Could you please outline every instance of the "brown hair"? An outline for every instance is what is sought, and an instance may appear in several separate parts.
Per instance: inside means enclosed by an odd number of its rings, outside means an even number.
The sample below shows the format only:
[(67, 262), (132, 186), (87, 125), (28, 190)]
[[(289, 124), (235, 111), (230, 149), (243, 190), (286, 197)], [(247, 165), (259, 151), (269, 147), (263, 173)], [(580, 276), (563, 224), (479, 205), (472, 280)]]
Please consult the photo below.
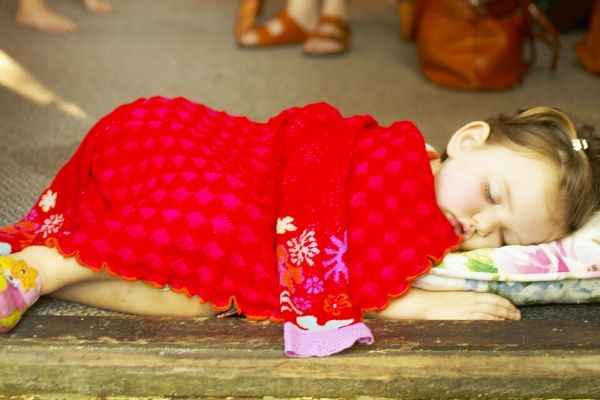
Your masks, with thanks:
[[(558, 167), (559, 174), (558, 179), (560, 200), (565, 203), (565, 233), (570, 233), (584, 224), (599, 207), (600, 199), (600, 138), (595, 134), (592, 126), (574, 123), (566, 113), (558, 109), (549, 107), (535, 107), (510, 116), (501, 115), (485, 120), (491, 128), (487, 143), (523, 148), (548, 160)], [(577, 139), (584, 140), (587, 147), (576, 151), (572, 142)]]

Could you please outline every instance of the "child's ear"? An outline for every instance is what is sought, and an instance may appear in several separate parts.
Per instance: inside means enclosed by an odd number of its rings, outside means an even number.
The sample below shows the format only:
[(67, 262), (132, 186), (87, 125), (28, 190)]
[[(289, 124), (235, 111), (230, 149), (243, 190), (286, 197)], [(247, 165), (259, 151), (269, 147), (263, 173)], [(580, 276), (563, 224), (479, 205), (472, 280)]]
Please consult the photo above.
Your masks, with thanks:
[(483, 121), (475, 121), (467, 124), (455, 132), (448, 143), (446, 150), (449, 157), (453, 157), (466, 149), (472, 148), (483, 144), (487, 139), (490, 132), (490, 128), (489, 124)]

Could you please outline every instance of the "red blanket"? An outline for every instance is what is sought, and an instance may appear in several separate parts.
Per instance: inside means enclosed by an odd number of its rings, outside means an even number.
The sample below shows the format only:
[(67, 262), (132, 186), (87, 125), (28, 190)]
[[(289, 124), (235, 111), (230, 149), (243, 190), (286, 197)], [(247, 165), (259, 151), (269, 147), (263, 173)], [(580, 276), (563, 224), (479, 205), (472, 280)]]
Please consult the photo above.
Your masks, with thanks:
[(347, 348), (357, 341), (372, 343), (371, 331), (361, 322), (364, 311), (383, 309), (391, 297), (402, 295), (413, 281), (459, 242), (435, 201), (432, 177), (423, 137), (411, 122), (400, 122), (382, 128), (370, 116), (343, 117), (335, 108), (323, 103), (289, 109), (264, 124), (219, 112), (182, 98), (172, 99), (154, 97), (119, 107), (94, 126), (70, 161), (60, 171), (34, 207), (23, 220), (0, 231), (0, 240), (11, 244), (13, 252), (35, 243), (56, 247), (63, 255), (76, 256), (81, 264), (97, 270), (105, 268), (124, 279), (141, 281), (198, 296), (221, 310), (232, 306), (250, 318), (284, 320), (286, 354), (293, 356), (328, 355)]

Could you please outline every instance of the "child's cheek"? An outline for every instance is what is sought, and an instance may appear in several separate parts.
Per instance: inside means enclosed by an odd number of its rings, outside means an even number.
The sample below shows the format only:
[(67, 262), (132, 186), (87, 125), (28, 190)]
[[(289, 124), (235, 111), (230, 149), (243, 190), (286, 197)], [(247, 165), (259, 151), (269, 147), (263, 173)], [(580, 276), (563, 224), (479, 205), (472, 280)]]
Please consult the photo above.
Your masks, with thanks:
[(461, 175), (459, 176), (451, 174), (439, 176), (444, 179), (436, 180), (436, 195), (438, 203), (442, 209), (449, 211), (458, 216), (467, 216), (463, 214), (474, 212), (477, 207), (481, 202), (482, 193), (479, 193), (478, 186), (474, 179), (470, 179)]

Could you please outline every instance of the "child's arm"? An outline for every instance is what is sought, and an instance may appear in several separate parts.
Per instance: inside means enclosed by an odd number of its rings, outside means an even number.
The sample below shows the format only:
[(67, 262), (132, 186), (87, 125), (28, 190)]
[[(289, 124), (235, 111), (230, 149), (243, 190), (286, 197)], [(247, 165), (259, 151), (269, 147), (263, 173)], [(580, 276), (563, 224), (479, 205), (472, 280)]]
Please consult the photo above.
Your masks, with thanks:
[(429, 291), (413, 288), (403, 297), (392, 300), (386, 309), (370, 316), (379, 318), (400, 319), (458, 320), (520, 320), (520, 311), (506, 299), (494, 294), (486, 293), (451, 291)]

